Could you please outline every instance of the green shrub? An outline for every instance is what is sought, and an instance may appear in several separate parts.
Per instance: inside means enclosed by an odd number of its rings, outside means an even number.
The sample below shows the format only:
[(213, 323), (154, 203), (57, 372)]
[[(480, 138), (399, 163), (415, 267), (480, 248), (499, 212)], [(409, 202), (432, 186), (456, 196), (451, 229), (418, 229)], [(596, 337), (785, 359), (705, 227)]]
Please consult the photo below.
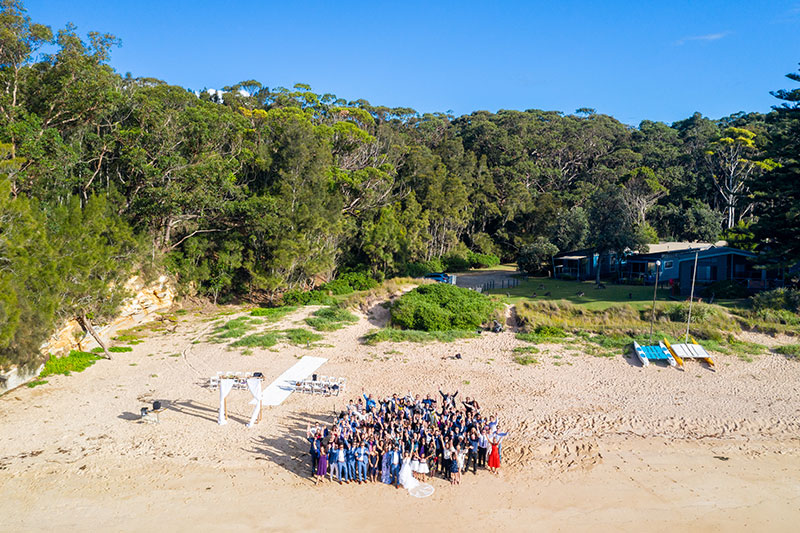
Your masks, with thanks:
[(418, 287), (398, 298), (391, 308), (392, 324), (403, 329), (413, 329), (427, 331), (466, 330), (475, 329), (490, 319), (496, 306), (487, 296), (474, 291), (447, 284), (432, 284)]
[(255, 324), (260, 322), (247, 316), (243, 316), (238, 318), (230, 320), (224, 324), (217, 326), (212, 332), (214, 337), (218, 339), (222, 339), (237, 338), (243, 336), (248, 331), (252, 329)]
[(745, 298), (749, 296), (749, 292), (744, 284), (735, 280), (721, 280), (713, 283), (706, 287), (704, 292), (709, 297), (714, 295), (715, 299), (734, 299)]
[(324, 291), (328, 291), (334, 295), (344, 295), (352, 293), (353, 289), (349, 283), (345, 280), (340, 279), (336, 279), (320, 286), (320, 290)]
[(555, 326), (539, 325), (534, 329), (534, 333), (540, 337), (557, 338), (561, 338), (566, 337), (566, 332), (560, 327)]
[(308, 305), (332, 305), (336, 303), (336, 299), (324, 292), (315, 290), (313, 291), (303, 291), (294, 289), (288, 291), (283, 294), (282, 298), (285, 305), (305, 306)]
[(534, 365), (539, 363), (538, 359), (537, 359), (531, 355), (514, 355), (514, 361), (519, 364), (525, 366), (533, 364)]
[(761, 292), (751, 297), (751, 303), (754, 310), (759, 311), (764, 309), (779, 310), (787, 310), (795, 313), (800, 312), (800, 290), (781, 288), (768, 291)]
[(93, 353), (77, 351), (73, 350), (65, 357), (58, 358), (52, 357), (46, 362), (42, 371), (39, 376), (40, 380), (48, 376), (57, 374), (64, 375), (68, 375), (72, 372), (80, 372), (92, 365), (102, 357)]
[(296, 345), (302, 345), (321, 340), (324, 336), (312, 332), (302, 328), (295, 328), (282, 331), (289, 343)]
[(405, 274), (410, 277), (415, 278), (419, 278), (423, 277), (427, 274), (432, 273), (443, 272), (445, 268), (440, 258), (434, 258), (424, 262), (417, 262), (407, 263), (405, 266)]
[(291, 312), (295, 311), (298, 308), (294, 306), (281, 306), (279, 307), (274, 307), (258, 308), (251, 310), (250, 315), (256, 317), (262, 317), (270, 322), (275, 322)]
[[(692, 305), (691, 316), (692, 322), (701, 322), (708, 321), (715, 318), (720, 318), (722, 315), (721, 311), (715, 306), (698, 302)], [(667, 309), (667, 314), (673, 322), (686, 322), (688, 318), (689, 308), (688, 303), (671, 304)]]
[(332, 321), (354, 323), (358, 321), (358, 317), (351, 313), (345, 309), (331, 306), (317, 310), (313, 314), (314, 316), (327, 319)]
[(475, 268), (486, 268), (496, 266), (500, 264), (500, 259), (497, 255), (491, 254), (470, 252), (468, 256), (470, 267)]
[(347, 310), (343, 308), (331, 306), (326, 308), (320, 309), (314, 312), (314, 316), (305, 319), (306, 323), (318, 331), (332, 331), (340, 329), (347, 323), (352, 323), (357, 322), (358, 318)]
[(113, 346), (108, 348), (108, 351), (114, 353), (130, 352), (134, 349), (128, 346)]
[(377, 287), (379, 282), (362, 272), (348, 272), (341, 274), (338, 278), (338, 280), (345, 282), (354, 290), (357, 291), (369, 290)]
[(539, 353), (540, 351), (539, 349), (534, 346), (518, 346), (513, 349), (513, 352), (517, 354), (532, 353)]
[(784, 309), (776, 309), (763, 308), (752, 312), (752, 316), (758, 319), (768, 323), (796, 326), (800, 325), (800, 315)]
[(470, 260), (466, 257), (456, 253), (451, 253), (443, 257), (442, 260), (445, 272), (457, 272), (469, 270), (471, 266)]
[(790, 356), (796, 358), (800, 357), (800, 344), (790, 344), (781, 346), (775, 348), (775, 352), (783, 355)]
[(233, 347), (253, 347), (268, 348), (274, 346), (280, 339), (278, 332), (267, 332), (260, 334), (252, 334), (244, 337), (230, 344)]
[(541, 273), (546, 272), (551, 264), (552, 256), (559, 252), (557, 247), (544, 237), (538, 237), (535, 241), (522, 247), (519, 251), (517, 258), (517, 264), (520, 271), (530, 275), (535, 275)]

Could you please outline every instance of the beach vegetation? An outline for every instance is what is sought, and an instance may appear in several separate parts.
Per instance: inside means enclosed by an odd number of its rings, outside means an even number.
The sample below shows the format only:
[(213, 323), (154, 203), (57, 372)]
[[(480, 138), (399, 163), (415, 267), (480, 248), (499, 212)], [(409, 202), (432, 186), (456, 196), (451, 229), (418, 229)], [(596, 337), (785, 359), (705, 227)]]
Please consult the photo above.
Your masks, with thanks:
[(392, 325), (401, 329), (428, 331), (468, 330), (477, 328), (491, 319), (498, 305), (495, 301), (480, 293), (448, 284), (439, 283), (420, 286), (394, 300), (390, 313)]
[(102, 357), (94, 353), (74, 350), (64, 357), (52, 357), (46, 362), (42, 371), (37, 378), (41, 379), (53, 375), (69, 375), (74, 372), (81, 372), (92, 365)]
[(478, 337), (478, 335), (475, 331), (469, 330), (426, 331), (414, 330), (404, 330), (392, 328), (373, 329), (363, 337), (363, 342), (368, 345), (375, 345), (382, 342), (414, 342), (418, 343), (437, 342), (452, 342), (459, 339)]
[(333, 331), (342, 328), (344, 325), (357, 322), (358, 318), (354, 315), (345, 309), (340, 307), (332, 306), (320, 309), (314, 312), (312, 317), (305, 318), (305, 322), (314, 329), (318, 331)]
[(514, 362), (523, 366), (534, 365), (539, 365), (539, 360), (532, 355), (528, 354), (514, 354)]
[[(796, 88), (773, 93), (787, 104), (772, 110), (712, 118), (696, 114), (668, 124), (643, 119), (637, 127), (590, 109), (477, 111), (459, 116), (372, 104), (354, 95), (347, 99), (302, 85), (270, 88), (254, 79), (234, 84), (218, 92), (196, 92), (147, 76), (135, 78), (113, 70), (112, 55), (120, 40), (106, 32), (82, 34), (72, 25), (54, 29), (30, 19), (22, 1), (3, 1), (0, 34), (0, 222), (0, 367), (36, 366), (46, 358), (38, 349), (62, 323), (76, 318), (89, 333), (114, 317), (127, 294), (126, 283), (134, 274), (144, 280), (167, 271), (182, 296), (199, 297), (215, 302), (259, 302), (350, 307), (375, 304), (375, 295), (397, 296), (387, 278), (488, 267), (527, 255), (519, 264), (528, 272), (549, 270), (548, 254), (591, 246), (602, 252), (636, 249), (653, 240), (713, 241), (725, 231), (733, 245), (757, 249), (763, 267), (790, 267), (800, 262), (800, 200)], [(644, 286), (599, 286), (548, 279), (528, 280), (502, 292), (521, 309), (527, 333), (540, 324), (560, 327), (570, 334), (582, 328), (595, 334), (640, 332), (652, 290)], [(748, 311), (738, 302), (697, 322), (697, 336), (726, 344), (725, 335), (744, 327), (766, 332), (798, 334), (796, 288), (753, 298)], [(477, 328), (496, 312), (485, 299), (449, 295), (451, 305), (419, 292), (392, 307), (392, 319), (398, 328), (431, 331)], [(225, 341), (251, 333), (253, 323), (242, 321), (212, 334)], [(573, 304), (591, 315), (564, 308), (550, 316), (535, 306), (543, 298)], [(721, 186), (722, 175), (748, 190), (732, 193)], [(660, 329), (672, 330), (670, 312), (662, 306)], [(162, 324), (177, 321), (177, 312), (161, 318)], [(786, 284), (797, 283), (789, 269)]]
[(293, 328), (285, 330), (282, 332), (289, 343), (296, 345), (306, 345), (323, 339), (323, 335), (318, 334), (302, 328)]
[(231, 343), (230, 346), (235, 347), (244, 347), (253, 348), (251, 347), (268, 348), (274, 346), (280, 341), (281, 335), (277, 332), (265, 332), (263, 333), (247, 335)]
[(250, 316), (257, 317), (267, 322), (274, 322), (279, 320), (288, 314), (296, 310), (297, 306), (281, 306), (279, 307), (260, 307), (250, 311)]
[(800, 358), (800, 343), (796, 343), (794, 344), (790, 344), (778, 346), (773, 350), (777, 353), (795, 358)]

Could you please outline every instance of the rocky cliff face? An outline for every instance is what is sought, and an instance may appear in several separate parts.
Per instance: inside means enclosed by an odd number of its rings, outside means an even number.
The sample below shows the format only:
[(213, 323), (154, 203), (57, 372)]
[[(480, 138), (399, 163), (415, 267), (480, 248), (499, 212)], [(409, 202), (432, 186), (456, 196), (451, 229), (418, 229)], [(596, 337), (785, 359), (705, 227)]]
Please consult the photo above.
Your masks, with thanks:
[[(96, 331), (107, 342), (118, 330), (127, 329), (152, 320), (156, 317), (157, 312), (169, 309), (174, 303), (176, 292), (166, 275), (146, 285), (138, 275), (126, 282), (126, 288), (134, 295), (124, 301), (116, 318), (106, 324), (95, 324)], [(95, 340), (83, 331), (77, 321), (71, 320), (65, 324), (40, 348), (43, 353), (48, 353), (52, 358), (66, 355), (72, 350), (88, 351), (98, 346)], [(35, 370), (14, 368), (0, 375), (0, 394), (23, 384), (35, 378), (41, 372), (42, 366)]]

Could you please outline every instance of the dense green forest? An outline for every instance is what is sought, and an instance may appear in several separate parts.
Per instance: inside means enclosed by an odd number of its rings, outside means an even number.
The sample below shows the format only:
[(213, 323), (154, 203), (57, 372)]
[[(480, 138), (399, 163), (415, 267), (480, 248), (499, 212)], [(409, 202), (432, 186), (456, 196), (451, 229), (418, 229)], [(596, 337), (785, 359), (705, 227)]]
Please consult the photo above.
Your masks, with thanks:
[(586, 107), (571, 114), (541, 110), (477, 112), (461, 116), (386, 107), (314, 92), (308, 85), (271, 88), (251, 79), (217, 91), (196, 92), (156, 79), (117, 74), (107, 63), (117, 42), (113, 35), (90, 33), (84, 37), (72, 25), (57, 31), (30, 21), (20, 1), (1, 0), (0, 25), (0, 364), (31, 359), (58, 321), (68, 317), (99, 320), (113, 312), (122, 295), (119, 282), (134, 272), (170, 271), (184, 292), (222, 300), (234, 297), (259, 301), (274, 299), (287, 289), (309, 288), (348, 272), (362, 272), (375, 278), (512, 261), (522, 252), (537, 257), (588, 245), (606, 251), (667, 239), (714, 241), (723, 236), (738, 245), (763, 249), (771, 259), (790, 264), (800, 259), (800, 168), (800, 88), (776, 92), (776, 108), (768, 114), (739, 113), (715, 121), (697, 114), (672, 124), (644, 121), (635, 128)]

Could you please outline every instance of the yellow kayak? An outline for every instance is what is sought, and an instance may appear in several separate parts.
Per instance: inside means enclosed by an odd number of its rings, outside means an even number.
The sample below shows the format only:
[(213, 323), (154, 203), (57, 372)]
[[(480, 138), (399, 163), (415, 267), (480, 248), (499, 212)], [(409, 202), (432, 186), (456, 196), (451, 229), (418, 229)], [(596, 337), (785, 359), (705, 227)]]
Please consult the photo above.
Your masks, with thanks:
[[(703, 359), (710, 367), (715, 368), (715, 364), (713, 360), (709, 357), (704, 357)], [(699, 344), (694, 338), (693, 336), (689, 336), (693, 344)]]
[(678, 355), (672, 347), (667, 339), (665, 337), (664, 342), (664, 344), (669, 351), (672, 355), (676, 362), (679, 367), (683, 368), (683, 359), (680, 357)]

